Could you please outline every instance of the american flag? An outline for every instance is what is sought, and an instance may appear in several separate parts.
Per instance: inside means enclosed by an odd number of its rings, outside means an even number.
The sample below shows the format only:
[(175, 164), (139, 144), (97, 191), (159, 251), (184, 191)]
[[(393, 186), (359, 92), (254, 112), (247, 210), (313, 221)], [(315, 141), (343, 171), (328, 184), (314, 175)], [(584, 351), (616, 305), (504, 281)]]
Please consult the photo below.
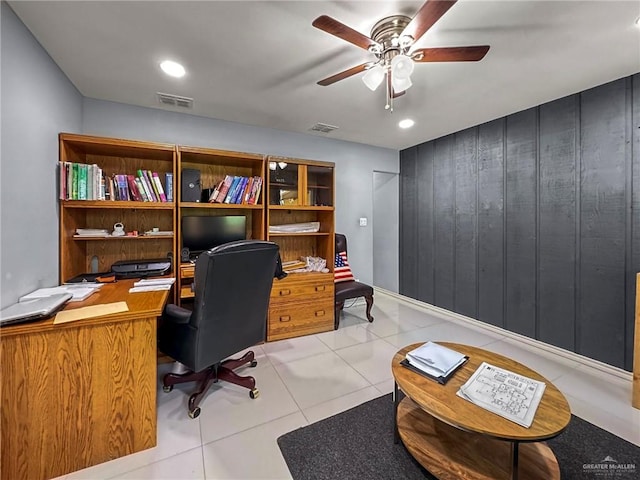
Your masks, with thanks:
[(335, 268), (334, 272), (335, 282), (350, 281), (355, 279), (351, 271), (347, 258), (346, 252), (340, 252), (336, 253), (335, 260)]

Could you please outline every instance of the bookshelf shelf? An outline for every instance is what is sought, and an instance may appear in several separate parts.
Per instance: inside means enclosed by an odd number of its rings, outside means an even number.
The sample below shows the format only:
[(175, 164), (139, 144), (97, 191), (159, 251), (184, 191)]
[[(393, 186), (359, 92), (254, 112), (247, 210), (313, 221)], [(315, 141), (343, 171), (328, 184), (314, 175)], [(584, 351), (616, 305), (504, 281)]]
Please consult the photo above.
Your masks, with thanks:
[(180, 202), (179, 205), (180, 208), (190, 208), (213, 209), (231, 209), (236, 210), (240, 209), (259, 210), (263, 210), (263, 205), (259, 204), (255, 205), (251, 204), (235, 204), (215, 203), (201, 202), (203, 203), (195, 202)]
[(61, 205), (65, 208), (74, 208), (85, 209), (89, 208), (98, 209), (112, 209), (116, 208), (137, 209), (146, 210), (144, 209), (167, 210), (173, 210), (175, 206), (174, 202), (150, 202), (128, 201), (93, 200), (62, 200)]
[(173, 240), (175, 236), (162, 236), (158, 235), (152, 236), (143, 236), (141, 235), (136, 237), (132, 236), (128, 236), (112, 237), (114, 236), (106, 237), (78, 237), (74, 236), (73, 239), (75, 241), (123, 241), (146, 240), (164, 240), (168, 239)]

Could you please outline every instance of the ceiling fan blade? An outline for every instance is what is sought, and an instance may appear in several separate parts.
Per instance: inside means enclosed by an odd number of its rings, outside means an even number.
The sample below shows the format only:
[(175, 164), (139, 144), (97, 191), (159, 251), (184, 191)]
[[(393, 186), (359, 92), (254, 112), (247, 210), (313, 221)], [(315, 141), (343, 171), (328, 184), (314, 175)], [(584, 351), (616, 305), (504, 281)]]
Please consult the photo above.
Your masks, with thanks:
[(415, 62), (448, 62), (471, 61), (478, 61), (482, 59), (490, 49), (490, 46), (486, 45), (482, 46), (452, 47), (432, 48), (428, 48), (418, 49), (412, 52), (411, 55)]
[(317, 28), (342, 39), (366, 50), (368, 50), (371, 45), (376, 45), (375, 41), (338, 21), (326, 15), (323, 15), (313, 20), (312, 25)]
[(411, 36), (416, 41), (430, 29), (456, 2), (458, 0), (427, 0), (403, 31), (401, 36)]
[(397, 92), (393, 91), (393, 93), (392, 97), (395, 98), (396, 98), (405, 94), (406, 92), (406, 90), (402, 90), (404, 91)]
[(327, 86), (344, 79), (359, 73), (365, 70), (365, 68), (371, 63), (367, 62), (336, 74), (317, 82), (320, 86)]

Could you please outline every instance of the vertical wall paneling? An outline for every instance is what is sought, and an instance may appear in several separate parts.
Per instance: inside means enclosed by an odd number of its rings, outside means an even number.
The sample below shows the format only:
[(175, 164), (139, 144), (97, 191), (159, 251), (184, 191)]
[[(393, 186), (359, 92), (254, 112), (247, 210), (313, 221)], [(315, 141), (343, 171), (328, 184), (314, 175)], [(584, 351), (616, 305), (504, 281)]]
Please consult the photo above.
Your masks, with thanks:
[[(402, 177), (413, 200), (401, 199), (410, 217), (402, 216), (401, 240), (405, 248), (401, 260), (409, 272), (403, 275), (402, 293), (482, 321), (514, 331), (630, 371), (633, 363), (635, 276), (640, 270), (640, 73), (598, 87), (407, 149), (401, 153), (401, 169), (412, 172)], [(417, 277), (418, 292), (413, 296), (411, 282)], [(432, 238), (433, 250), (423, 250), (427, 239)], [(417, 227), (405, 225), (406, 217), (418, 222)]]
[(434, 158), (434, 212), (435, 244), (435, 256), (434, 260), (436, 281), (435, 286), (435, 304), (450, 310), (454, 310), (455, 260), (454, 258), (455, 232), (454, 206), (455, 198), (455, 174), (452, 159), (452, 149), (454, 141), (454, 136), (450, 135), (435, 141)]
[(434, 213), (433, 204), (433, 181), (434, 147), (433, 141), (417, 147), (417, 180), (418, 184), (417, 199), (417, 249), (416, 253), (417, 263), (417, 285), (418, 289), (417, 298), (422, 301), (433, 304), (435, 299), (434, 266), (434, 236), (433, 217)]
[(575, 310), (575, 276), (574, 267), (576, 259), (576, 130), (576, 105), (573, 97), (569, 97), (541, 106), (539, 110), (539, 228), (538, 249), (539, 253), (538, 286), (538, 338), (543, 341), (570, 350), (574, 350)]
[(417, 267), (416, 263), (417, 241), (417, 185), (416, 176), (417, 152), (418, 146), (400, 152), (400, 192), (401, 196), (400, 207), (400, 227), (399, 270), (400, 276), (399, 281), (400, 293), (413, 298), (418, 298), (417, 291)]
[[(627, 87), (627, 100), (629, 120), (627, 138), (630, 142), (627, 146), (627, 175), (630, 179), (631, 185), (627, 184), (627, 194), (630, 204), (630, 208), (627, 218), (628, 230), (627, 261), (626, 303), (625, 354), (625, 368), (631, 371), (633, 363), (633, 349), (634, 343), (636, 275), (640, 270), (640, 160), (640, 111), (640, 73), (630, 78), (630, 83)], [(640, 351), (635, 354), (640, 355)]]
[(479, 126), (478, 145), (478, 296), (478, 319), (487, 323), (503, 327), (504, 323), (503, 307), (504, 301), (504, 224), (503, 220), (504, 212), (504, 159), (503, 155), (504, 133), (504, 120), (498, 120)]
[(529, 336), (535, 337), (536, 297), (536, 197), (537, 191), (536, 150), (536, 110), (530, 109), (507, 117), (506, 144), (506, 193), (505, 197), (506, 233), (506, 312), (505, 325), (507, 329)]
[(625, 262), (625, 205), (625, 104), (626, 94), (624, 79), (581, 93), (581, 160), (582, 164), (581, 181), (581, 259), (579, 285), (580, 291), (580, 333), (577, 346), (578, 353), (610, 364), (622, 366), (624, 362)]
[(454, 311), (473, 318), (477, 317), (477, 291), (476, 284), (477, 254), (476, 250), (477, 238), (477, 231), (476, 227), (477, 217), (476, 205), (477, 197), (477, 164), (476, 157), (477, 149), (476, 142), (477, 138), (476, 129), (472, 128), (456, 134), (453, 149), (453, 158), (455, 173), (455, 284), (455, 300)]

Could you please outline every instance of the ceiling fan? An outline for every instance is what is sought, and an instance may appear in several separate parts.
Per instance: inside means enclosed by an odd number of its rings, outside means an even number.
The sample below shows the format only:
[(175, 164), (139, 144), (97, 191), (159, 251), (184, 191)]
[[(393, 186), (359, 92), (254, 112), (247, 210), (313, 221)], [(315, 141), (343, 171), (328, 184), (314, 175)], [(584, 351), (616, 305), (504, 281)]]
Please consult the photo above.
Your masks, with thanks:
[(327, 86), (362, 72), (366, 71), (363, 80), (367, 87), (374, 91), (386, 79), (386, 108), (393, 112), (393, 99), (404, 94), (412, 84), (410, 77), (415, 63), (442, 62), (478, 61), (485, 56), (490, 47), (486, 45), (476, 46), (427, 48), (411, 49), (416, 43), (458, 0), (427, 0), (412, 18), (402, 15), (395, 15), (383, 18), (374, 25), (369, 37), (326, 15), (322, 15), (313, 21), (311, 25), (366, 50), (373, 54), (376, 59), (353, 67), (317, 82), (320, 86)]

